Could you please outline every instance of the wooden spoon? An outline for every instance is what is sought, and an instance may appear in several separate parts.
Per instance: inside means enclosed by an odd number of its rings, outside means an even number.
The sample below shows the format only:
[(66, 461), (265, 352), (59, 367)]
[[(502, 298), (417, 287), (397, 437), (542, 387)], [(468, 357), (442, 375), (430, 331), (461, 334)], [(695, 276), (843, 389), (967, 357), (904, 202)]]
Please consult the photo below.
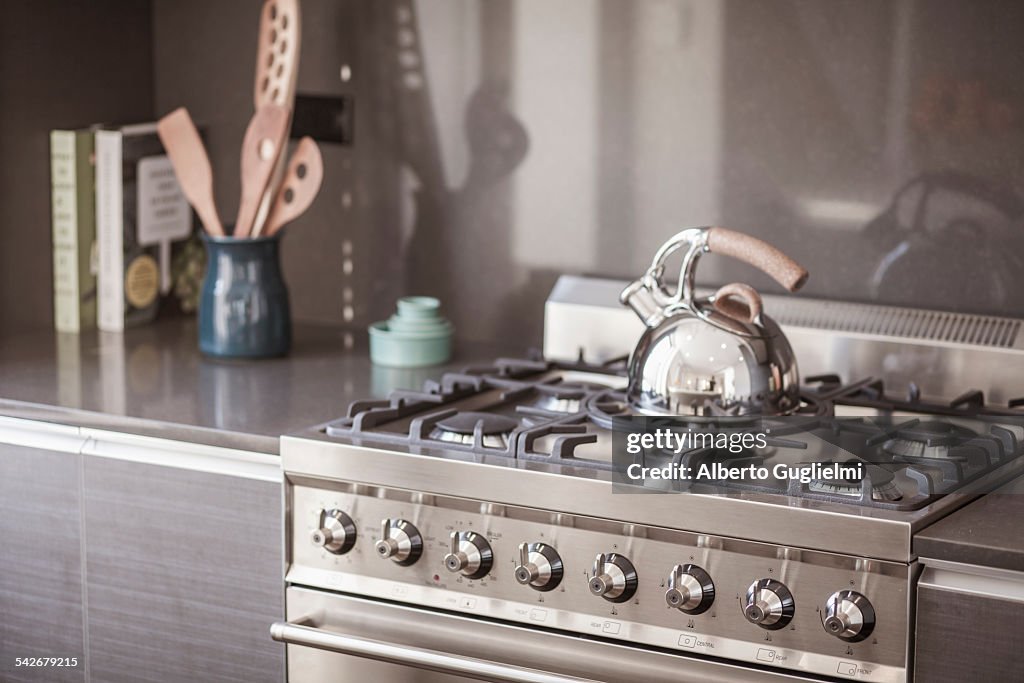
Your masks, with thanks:
[(241, 157), (241, 195), (238, 215), (234, 231), (234, 236), (245, 237), (251, 235), (255, 217), (276, 165), (283, 148), (286, 137), (290, 114), (288, 109), (279, 105), (268, 103), (259, 108), (249, 123), (243, 142)]
[(186, 108), (178, 108), (158, 121), (157, 131), (175, 171), (176, 176), (184, 194), (197, 213), (207, 233), (214, 236), (224, 236), (224, 231), (214, 201), (212, 173), (209, 159), (201, 138)]
[[(299, 0), (265, 0), (261, 12), (254, 90), (254, 106), (256, 110), (265, 104), (271, 103), (286, 107), (290, 114), (293, 109), (300, 52), (301, 30), (301, 16)], [(251, 232), (253, 236), (260, 233), (278, 191), (285, 169), (285, 156), (281, 154), (259, 205)], [(287, 128), (279, 143), (282, 147), (287, 144)]]
[(323, 175), (323, 162), (318, 146), (311, 137), (303, 137), (298, 144), (289, 162), (286, 174), (274, 201), (263, 232), (267, 236), (272, 236), (284, 225), (294, 220), (306, 211), (316, 196), (320, 188)]

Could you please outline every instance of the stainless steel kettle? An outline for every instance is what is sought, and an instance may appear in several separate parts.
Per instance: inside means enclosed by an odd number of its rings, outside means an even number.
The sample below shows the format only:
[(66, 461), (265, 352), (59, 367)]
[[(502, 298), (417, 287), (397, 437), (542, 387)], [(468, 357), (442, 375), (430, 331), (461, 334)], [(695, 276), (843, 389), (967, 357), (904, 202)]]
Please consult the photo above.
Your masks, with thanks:
[[(623, 291), (619, 300), (632, 308), (647, 326), (629, 361), (629, 399), (634, 408), (646, 414), (710, 417), (724, 415), (782, 415), (799, 408), (799, 375), (796, 361), (789, 342), (776, 323), (763, 313), (761, 296), (747, 284), (735, 283), (725, 285), (709, 298), (694, 298), (695, 267), (701, 255), (710, 252), (728, 255), (760, 268), (791, 292), (801, 288), (809, 273), (779, 250), (756, 238), (720, 227), (705, 227), (682, 230), (659, 248), (647, 272)], [(671, 292), (663, 281), (666, 260), (679, 249), (685, 249), (677, 287)]]

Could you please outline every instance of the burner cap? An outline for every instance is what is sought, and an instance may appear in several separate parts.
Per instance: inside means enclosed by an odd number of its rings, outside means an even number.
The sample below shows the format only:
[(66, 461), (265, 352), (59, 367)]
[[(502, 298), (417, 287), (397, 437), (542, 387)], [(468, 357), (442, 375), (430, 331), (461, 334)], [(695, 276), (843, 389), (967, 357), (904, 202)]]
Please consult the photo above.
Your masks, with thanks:
[(472, 435), (478, 422), (483, 422), (482, 429), (483, 435), (491, 435), (502, 434), (510, 432), (518, 426), (518, 420), (504, 416), (477, 412), (461, 412), (436, 422), (437, 427), (448, 432), (466, 435)]
[[(889, 502), (902, 500), (902, 493), (894, 479), (894, 474), (888, 470), (869, 463), (863, 463), (863, 473), (871, 481), (872, 500)], [(862, 491), (862, 479), (850, 479), (816, 478), (809, 483), (808, 490), (816, 492), (840, 496), (859, 497)], [(851, 459), (837, 464), (852, 465), (857, 464), (856, 460)]]
[(882, 447), (885, 452), (903, 458), (950, 458), (951, 448), (975, 437), (975, 433), (969, 429), (950, 423), (938, 421), (921, 422), (907, 429), (899, 429), (894, 437), (886, 441)]

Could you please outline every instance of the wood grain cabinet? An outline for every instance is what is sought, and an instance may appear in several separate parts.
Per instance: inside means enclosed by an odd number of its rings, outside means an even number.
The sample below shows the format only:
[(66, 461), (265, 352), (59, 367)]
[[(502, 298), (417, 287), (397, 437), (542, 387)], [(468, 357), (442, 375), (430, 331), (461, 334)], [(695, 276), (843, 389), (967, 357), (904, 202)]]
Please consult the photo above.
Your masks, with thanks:
[(269, 624), (283, 615), (280, 484), (111, 459), (86, 457), (83, 464), (89, 647), (91, 680), (131, 683), (198, 680), (279, 683), (284, 677), (283, 648), (269, 639)]
[[(101, 454), (106, 446), (85, 435), (76, 442), (67, 432), (59, 449), (32, 446), (31, 430), (20, 429), (13, 445), (0, 417), (0, 681), (172, 682), (176, 681), (281, 682), (284, 678), (284, 647), (269, 638), (269, 625), (283, 616), (281, 484), (270, 476), (252, 476), (253, 462), (241, 466), (242, 477), (230, 475), (230, 457), (206, 468), (206, 450), (168, 441), (153, 449), (154, 440), (121, 438), (109, 449), (119, 458)], [(15, 668), (15, 657), (78, 657), (77, 668)], [(188, 461), (188, 467), (153, 464), (177, 457)], [(41, 445), (52, 439), (45, 425), (37, 436)], [(263, 464), (264, 473), (276, 470)]]
[[(78, 454), (0, 443), (0, 681), (10, 682), (35, 681), (57, 682), (85, 680), (85, 658), (79, 485), (81, 458)], [(78, 658), (77, 667), (17, 667), (16, 659), (33, 657)]]

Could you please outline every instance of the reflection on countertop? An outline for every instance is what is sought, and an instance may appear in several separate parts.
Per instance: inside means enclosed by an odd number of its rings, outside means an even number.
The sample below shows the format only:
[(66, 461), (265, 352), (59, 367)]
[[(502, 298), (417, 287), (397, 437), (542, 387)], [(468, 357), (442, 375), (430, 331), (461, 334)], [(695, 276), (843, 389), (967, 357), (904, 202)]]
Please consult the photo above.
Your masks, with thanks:
[(523, 355), (528, 349), (488, 344), (457, 344), (453, 360), (446, 366), (417, 369), (392, 369), (370, 364), (364, 332), (314, 325), (295, 325), (293, 352), (286, 358), (255, 361), (225, 361), (206, 358), (198, 352), (195, 319), (178, 317), (121, 333), (57, 334), (49, 331), (0, 339), (0, 415), (37, 419), (275, 453), (280, 435), (341, 416), (353, 400), (384, 396), (395, 388), (420, 388), (424, 381), (448, 371), (504, 355)]

